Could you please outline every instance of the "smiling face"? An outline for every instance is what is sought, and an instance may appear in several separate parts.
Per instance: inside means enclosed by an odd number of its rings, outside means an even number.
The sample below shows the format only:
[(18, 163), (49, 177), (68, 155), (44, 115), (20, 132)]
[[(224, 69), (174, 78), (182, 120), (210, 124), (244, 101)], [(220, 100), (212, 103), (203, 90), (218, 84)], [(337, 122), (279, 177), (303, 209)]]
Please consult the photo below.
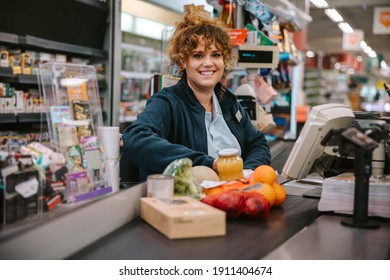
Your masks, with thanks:
[(187, 77), (187, 81), (189, 85), (195, 94), (212, 94), (215, 86), (221, 79), (224, 73), (225, 65), (222, 52), (216, 48), (215, 44), (211, 44), (209, 48), (206, 49), (202, 39), (198, 45), (193, 51), (187, 58), (183, 66), (186, 71)]

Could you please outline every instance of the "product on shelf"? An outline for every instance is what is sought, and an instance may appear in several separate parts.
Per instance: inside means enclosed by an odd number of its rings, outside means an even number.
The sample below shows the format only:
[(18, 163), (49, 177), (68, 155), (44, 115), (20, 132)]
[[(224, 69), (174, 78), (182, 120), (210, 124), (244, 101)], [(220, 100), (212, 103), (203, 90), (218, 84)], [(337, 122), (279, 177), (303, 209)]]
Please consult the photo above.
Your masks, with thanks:
[(9, 54), (8, 50), (5, 49), (1, 49), (0, 63), (0, 67), (9, 67)]
[(20, 157), (20, 155), (16, 156), (8, 153), (0, 151), (0, 224), (7, 224), (39, 213), (38, 200), (41, 188), (40, 189), (41, 181), (39, 175), (39, 171), (33, 163), (31, 156)]

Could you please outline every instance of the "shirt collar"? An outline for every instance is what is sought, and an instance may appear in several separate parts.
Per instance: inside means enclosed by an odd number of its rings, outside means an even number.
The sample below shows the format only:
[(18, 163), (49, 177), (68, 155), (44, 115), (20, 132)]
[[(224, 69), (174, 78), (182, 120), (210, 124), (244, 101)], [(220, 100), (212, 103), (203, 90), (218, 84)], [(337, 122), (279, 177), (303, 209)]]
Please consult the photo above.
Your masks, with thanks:
[(219, 116), (222, 116), (222, 110), (220, 105), (218, 101), (217, 95), (214, 92), (212, 99), (213, 97), (213, 119), (215, 119)]

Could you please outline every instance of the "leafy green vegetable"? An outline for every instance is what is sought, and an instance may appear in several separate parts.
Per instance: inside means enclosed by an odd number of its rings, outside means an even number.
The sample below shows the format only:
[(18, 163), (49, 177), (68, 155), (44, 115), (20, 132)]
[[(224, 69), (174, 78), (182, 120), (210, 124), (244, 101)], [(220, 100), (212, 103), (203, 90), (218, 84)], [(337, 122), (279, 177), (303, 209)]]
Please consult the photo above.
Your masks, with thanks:
[(177, 195), (189, 196), (200, 200), (204, 195), (202, 191), (194, 184), (192, 172), (192, 163), (191, 159), (187, 158), (183, 158), (172, 161), (166, 168), (163, 173), (165, 175), (169, 175), (173, 176), (174, 180), (174, 194)]

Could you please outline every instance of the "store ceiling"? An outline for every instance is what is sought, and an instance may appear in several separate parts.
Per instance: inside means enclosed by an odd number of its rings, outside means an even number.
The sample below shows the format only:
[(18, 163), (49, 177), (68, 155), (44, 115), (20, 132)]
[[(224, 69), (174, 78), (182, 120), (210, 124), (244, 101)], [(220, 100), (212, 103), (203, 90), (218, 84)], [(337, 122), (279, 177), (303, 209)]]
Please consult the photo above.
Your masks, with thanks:
[[(331, 8), (336, 8), (343, 17), (345, 21), (349, 23), (354, 29), (360, 29), (364, 31), (365, 40), (370, 47), (379, 54), (381, 54), (386, 62), (390, 65), (390, 34), (382, 35), (373, 34), (373, 27), (374, 7), (385, 6), (390, 6), (390, 0), (326, 0)], [(317, 51), (322, 50), (325, 54), (342, 53), (342, 38), (343, 34), (336, 24), (330, 20), (323, 10), (310, 4), (309, 13), (313, 20), (308, 26), (307, 48)], [(208, 6), (206, 0), (172, 0), (168, 1), (164, 0), (148, 0), (145, 2), (150, 2), (181, 13), (183, 12), (183, 5), (187, 4), (204, 5)], [(298, 0), (296, 1), (290, 1), (298, 7), (304, 9), (305, 0)], [(357, 54), (360, 52), (351, 52)]]
[[(373, 34), (373, 29), (374, 7), (386, 6), (390, 7), (390, 0), (327, 0), (328, 4), (333, 8), (336, 8), (343, 17), (345, 21), (349, 23), (353, 29), (360, 29), (364, 31), (364, 39), (371, 48), (379, 54), (383, 55), (385, 61), (390, 65), (390, 34)], [(338, 28), (336, 23), (332, 22), (324, 12), (320, 9), (316, 8), (312, 5), (309, 12), (313, 19), (313, 20), (308, 26), (308, 45), (315, 50), (322, 50), (327, 53), (338, 53), (342, 52), (342, 31)]]

